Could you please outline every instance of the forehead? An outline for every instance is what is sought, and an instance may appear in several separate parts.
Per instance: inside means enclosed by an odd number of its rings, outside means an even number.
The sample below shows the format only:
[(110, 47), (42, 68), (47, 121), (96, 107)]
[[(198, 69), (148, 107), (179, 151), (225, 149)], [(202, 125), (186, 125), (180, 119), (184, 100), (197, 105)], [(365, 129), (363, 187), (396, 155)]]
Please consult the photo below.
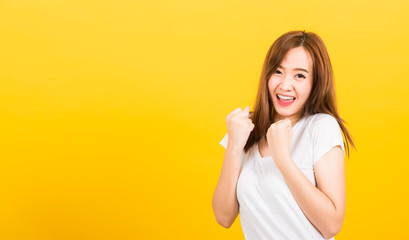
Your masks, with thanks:
[(288, 69), (299, 68), (303, 68), (309, 70), (311, 73), (312, 67), (312, 63), (313, 65), (312, 59), (310, 55), (304, 48), (300, 46), (300, 47), (293, 48), (288, 51), (282, 61), (280, 65), (285, 68)]

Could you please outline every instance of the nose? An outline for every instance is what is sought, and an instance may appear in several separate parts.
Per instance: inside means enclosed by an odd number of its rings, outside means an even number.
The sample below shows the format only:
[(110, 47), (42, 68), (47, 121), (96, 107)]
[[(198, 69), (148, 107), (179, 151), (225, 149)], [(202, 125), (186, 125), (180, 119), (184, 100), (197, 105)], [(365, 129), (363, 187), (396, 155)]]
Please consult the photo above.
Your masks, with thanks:
[(292, 80), (290, 75), (288, 74), (286, 74), (282, 79), (281, 83), (280, 84), (280, 88), (284, 91), (292, 90)]

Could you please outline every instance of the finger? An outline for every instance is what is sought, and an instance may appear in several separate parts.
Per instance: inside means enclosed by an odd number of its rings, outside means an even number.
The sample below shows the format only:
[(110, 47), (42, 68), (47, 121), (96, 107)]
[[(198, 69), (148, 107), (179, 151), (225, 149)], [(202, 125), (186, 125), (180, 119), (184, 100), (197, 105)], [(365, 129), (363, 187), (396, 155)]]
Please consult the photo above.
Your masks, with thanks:
[(248, 118), (244, 120), (249, 124), (252, 124), (253, 123), (251, 119)]
[(250, 116), (249, 107), (247, 106), (244, 110), (239, 113), (237, 113), (237, 116), (244, 117), (249, 117)]
[(238, 112), (241, 112), (241, 108), (240, 107), (233, 110), (233, 111), (226, 116), (226, 118), (228, 118)]

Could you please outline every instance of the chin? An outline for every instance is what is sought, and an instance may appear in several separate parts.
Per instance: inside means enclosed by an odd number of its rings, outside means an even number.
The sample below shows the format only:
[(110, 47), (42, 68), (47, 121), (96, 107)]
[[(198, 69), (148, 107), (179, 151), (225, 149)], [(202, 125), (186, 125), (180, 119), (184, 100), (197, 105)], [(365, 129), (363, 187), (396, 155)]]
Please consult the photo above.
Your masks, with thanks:
[(296, 111), (295, 111), (291, 109), (282, 110), (284, 109), (277, 109), (276, 107), (275, 111), (276, 113), (285, 118), (286, 117), (292, 116), (292, 115), (296, 114)]

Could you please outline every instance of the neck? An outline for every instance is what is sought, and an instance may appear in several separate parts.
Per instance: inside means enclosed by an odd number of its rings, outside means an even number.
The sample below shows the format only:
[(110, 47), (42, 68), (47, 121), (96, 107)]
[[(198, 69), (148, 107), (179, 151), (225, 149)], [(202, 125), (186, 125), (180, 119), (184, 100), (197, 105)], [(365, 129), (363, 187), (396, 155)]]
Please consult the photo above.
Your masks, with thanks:
[(301, 118), (301, 116), (292, 116), (288, 117), (276, 116), (274, 119), (274, 123), (275, 123), (280, 120), (284, 120), (285, 118), (289, 118), (291, 122), (291, 126), (293, 127)]

